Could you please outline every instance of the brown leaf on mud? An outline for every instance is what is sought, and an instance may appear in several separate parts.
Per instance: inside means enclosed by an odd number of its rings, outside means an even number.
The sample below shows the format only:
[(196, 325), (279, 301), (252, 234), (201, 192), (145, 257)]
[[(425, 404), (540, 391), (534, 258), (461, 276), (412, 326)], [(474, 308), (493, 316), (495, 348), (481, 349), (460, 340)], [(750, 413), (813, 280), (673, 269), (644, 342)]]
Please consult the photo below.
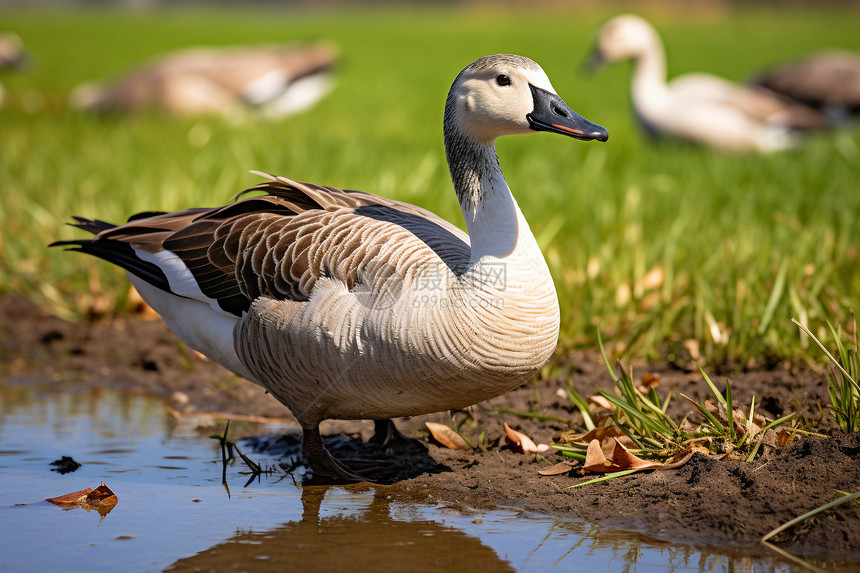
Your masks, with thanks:
[(594, 395), (587, 398), (594, 404), (611, 412), (614, 412), (617, 407), (602, 395)]
[(695, 452), (701, 453), (705, 455), (710, 455), (711, 453), (707, 447), (700, 444), (691, 444), (689, 447), (690, 451)]
[(774, 448), (778, 447), (777, 433), (771, 428), (766, 431), (762, 436), (761, 441), (763, 445), (769, 446)]
[(716, 417), (720, 415), (719, 409), (716, 403), (709, 399), (705, 399), (704, 406), (707, 411)]
[(594, 469), (600, 466), (611, 467), (611, 461), (607, 459), (601, 445), (600, 440), (594, 439), (589, 444), (586, 454), (586, 458), (584, 462), (583, 469), (587, 471), (612, 471), (605, 469)]
[(658, 469), (662, 470), (678, 468), (689, 461), (695, 452), (693, 449), (686, 449), (676, 454), (664, 462)]
[(538, 471), (540, 475), (548, 476), (552, 476), (567, 473), (573, 469), (579, 464), (576, 462), (563, 461), (555, 465)]
[(506, 423), (504, 423), (506, 442), (512, 449), (526, 454), (546, 452), (550, 447), (545, 444), (535, 444), (533, 440), (526, 435), (513, 429)]
[(600, 473), (606, 473), (632, 469), (640, 470), (657, 468), (662, 465), (658, 462), (653, 462), (641, 459), (629, 452), (626, 448), (613, 438), (610, 443), (611, 451), (608, 456), (606, 450), (596, 439), (589, 443), (583, 470)]
[(795, 434), (789, 433), (785, 428), (781, 428), (777, 433), (777, 443), (780, 448), (785, 447), (791, 441)]
[(564, 437), (562, 441), (565, 443), (578, 443), (589, 444), (593, 440), (598, 440), (603, 444), (611, 442), (612, 437), (627, 448), (636, 447), (635, 443), (616, 425), (605, 427), (599, 427), (583, 434), (569, 435)]
[(659, 386), (660, 382), (660, 374), (644, 374), (642, 377), (640, 382), (636, 384), (636, 389), (645, 394), (652, 388)]
[(708, 446), (712, 441), (710, 437), (703, 437), (701, 438), (697, 438), (686, 442), (686, 449), (693, 452), (697, 452), (701, 453), (705, 455), (712, 455), (708, 447)]
[(462, 437), (449, 427), (443, 424), (431, 422), (425, 422), (425, 425), (435, 440), (447, 448), (458, 450), (467, 450), (471, 449)]
[(102, 516), (107, 515), (118, 502), (118, 498), (103, 481), (96, 489), (90, 488), (43, 500), (67, 510), (79, 507), (89, 512), (94, 509)]
[[(719, 422), (727, 427), (729, 423), (726, 407), (722, 404), (718, 404), (708, 399), (705, 402), (705, 407), (707, 411), (716, 417)], [(735, 433), (740, 437), (744, 436), (747, 431), (746, 425), (748, 424), (746, 416), (741, 409), (737, 408), (733, 410), (732, 415)], [(752, 424), (752, 431), (758, 426)], [(758, 432), (753, 432), (754, 435)]]

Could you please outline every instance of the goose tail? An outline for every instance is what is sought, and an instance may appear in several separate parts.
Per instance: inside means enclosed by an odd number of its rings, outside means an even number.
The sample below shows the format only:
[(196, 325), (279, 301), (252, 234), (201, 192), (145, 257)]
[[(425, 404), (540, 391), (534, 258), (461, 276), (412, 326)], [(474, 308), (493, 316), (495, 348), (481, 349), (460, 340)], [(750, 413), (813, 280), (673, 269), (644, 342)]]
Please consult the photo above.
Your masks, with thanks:
[[(120, 267), (159, 289), (167, 292), (171, 292), (168, 280), (161, 268), (154, 264), (139, 258), (130, 244), (96, 236), (92, 239), (85, 239), (58, 241), (51, 243), (48, 247), (66, 247), (66, 250), (80, 252), (95, 256)], [(75, 221), (71, 226), (84, 230), (96, 235), (117, 227), (112, 224), (103, 221), (78, 217), (73, 217)]]

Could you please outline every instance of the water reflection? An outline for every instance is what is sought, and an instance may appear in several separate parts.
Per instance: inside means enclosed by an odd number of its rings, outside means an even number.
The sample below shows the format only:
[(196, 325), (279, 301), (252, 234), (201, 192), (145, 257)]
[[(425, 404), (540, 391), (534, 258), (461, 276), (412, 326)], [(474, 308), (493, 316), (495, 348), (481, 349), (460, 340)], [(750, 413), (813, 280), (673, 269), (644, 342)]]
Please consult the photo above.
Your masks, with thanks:
[[(255, 571), (289, 568), (299, 570), (408, 570), (589, 571), (792, 571), (792, 567), (774, 557), (758, 558), (661, 542), (634, 533), (606, 530), (590, 524), (507, 510), (478, 512), (457, 506), (421, 505), (383, 485), (324, 486), (300, 485), (277, 471), (243, 487), (247, 478), (240, 464), (228, 467), (229, 497), (222, 483), (221, 458), (217, 442), (194, 430), (177, 425), (159, 401), (102, 391), (72, 393), (7, 387), (0, 380), (0, 506), (32, 502), (106, 482), (120, 501), (104, 520), (82, 511), (62, 512), (46, 503), (0, 509), (0, 568), (17, 571), (80, 569), (96, 571), (169, 569), (173, 571), (241, 569)], [(76, 471), (62, 475), (51, 470), (50, 462), (67, 454), (83, 464)], [(256, 435), (283, 433), (283, 428), (256, 426)], [(265, 467), (276, 467), (280, 460), (253, 455)]]
[(310, 486), (302, 489), (301, 498), (303, 509), (302, 520), (261, 532), (239, 532), (231, 538), (187, 559), (181, 559), (165, 570), (175, 572), (243, 569), (255, 561), (288, 564), (291, 570), (390, 571), (407, 570), (416, 572), (445, 570), (456, 571), (516, 571), (479, 539), (460, 530), (428, 519), (406, 520), (391, 517), (391, 500), (379, 490), (374, 490), (371, 502), (362, 512), (320, 516), (320, 511), (327, 486)]

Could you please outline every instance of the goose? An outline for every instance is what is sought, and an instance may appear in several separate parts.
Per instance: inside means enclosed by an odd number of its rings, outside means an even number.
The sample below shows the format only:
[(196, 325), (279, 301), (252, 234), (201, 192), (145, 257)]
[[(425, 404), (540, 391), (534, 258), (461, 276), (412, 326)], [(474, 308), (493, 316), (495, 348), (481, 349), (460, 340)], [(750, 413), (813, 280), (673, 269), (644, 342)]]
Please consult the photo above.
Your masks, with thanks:
[(330, 456), (321, 439), (319, 424), (324, 419), (375, 419), (377, 440), (385, 444), (396, 430), (389, 419), (466, 407), (522, 386), (549, 358), (557, 344), (560, 316), (555, 287), (543, 255), (501, 171), (494, 143), (499, 136), (545, 131), (583, 140), (607, 141), (609, 132), (574, 112), (555, 91), (542, 67), (526, 57), (502, 54), (483, 57), (468, 65), (455, 79), (446, 99), (443, 125), (444, 143), (450, 174), (469, 234), (421, 207), (364, 192), (338, 189), (262, 174), (267, 180), (249, 189), (235, 202), (219, 208), (194, 208), (172, 213), (143, 213), (118, 226), (78, 217), (73, 225), (95, 235), (92, 239), (60, 241), (54, 244), (100, 257), (124, 268), (134, 286), (181, 340), (238, 375), (263, 386), (292, 412), (304, 431), (302, 451), (314, 475), (350, 480), (364, 479)]
[(72, 91), (71, 100), (73, 107), (91, 112), (131, 112), (150, 110), (185, 116), (207, 114), (235, 115), (245, 107), (256, 107), (266, 116), (277, 117), (302, 111), (315, 103), (331, 89), (335, 52), (331, 46), (321, 43), (310, 45), (289, 44), (285, 45), (219, 48), (191, 48), (163, 56), (106, 85), (84, 84)]
[(606, 63), (632, 59), (634, 63), (631, 89), (633, 106), (637, 117), (647, 134), (653, 137), (666, 136), (687, 140), (722, 150), (739, 152), (751, 150), (769, 152), (792, 147), (797, 143), (795, 130), (822, 128), (828, 124), (820, 113), (799, 103), (786, 101), (767, 91), (737, 84), (713, 75), (702, 73), (691, 73), (680, 76), (667, 83), (665, 53), (661, 39), (653, 26), (641, 17), (630, 14), (622, 14), (607, 21), (598, 32), (594, 54), (589, 62), (594, 68)]
[[(27, 53), (20, 37), (12, 31), (0, 31), (0, 70), (13, 69), (20, 70), (26, 67), (27, 57)], [(5, 89), (0, 84), (0, 105), (2, 105), (5, 98)]]
[(848, 115), (860, 113), (860, 53), (847, 50), (830, 49), (806, 54), (793, 61), (777, 65), (759, 74), (752, 83), (763, 87), (803, 103), (824, 111), (830, 117), (839, 119)]

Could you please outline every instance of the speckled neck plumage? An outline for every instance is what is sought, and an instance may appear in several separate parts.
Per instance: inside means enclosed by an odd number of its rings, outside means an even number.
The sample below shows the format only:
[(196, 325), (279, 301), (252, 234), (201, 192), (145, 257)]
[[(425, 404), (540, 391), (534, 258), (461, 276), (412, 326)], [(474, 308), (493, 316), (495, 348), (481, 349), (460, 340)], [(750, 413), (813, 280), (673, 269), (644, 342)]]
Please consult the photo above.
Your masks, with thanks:
[(494, 145), (480, 144), (473, 141), (464, 133), (460, 130), (454, 117), (454, 97), (451, 92), (449, 94), (444, 117), (443, 129), (445, 150), (451, 176), (458, 200), (465, 215), (476, 210), (482, 198), (485, 191), (482, 186), (482, 180), (492, 173), (501, 173), (499, 162), (496, 154)]

